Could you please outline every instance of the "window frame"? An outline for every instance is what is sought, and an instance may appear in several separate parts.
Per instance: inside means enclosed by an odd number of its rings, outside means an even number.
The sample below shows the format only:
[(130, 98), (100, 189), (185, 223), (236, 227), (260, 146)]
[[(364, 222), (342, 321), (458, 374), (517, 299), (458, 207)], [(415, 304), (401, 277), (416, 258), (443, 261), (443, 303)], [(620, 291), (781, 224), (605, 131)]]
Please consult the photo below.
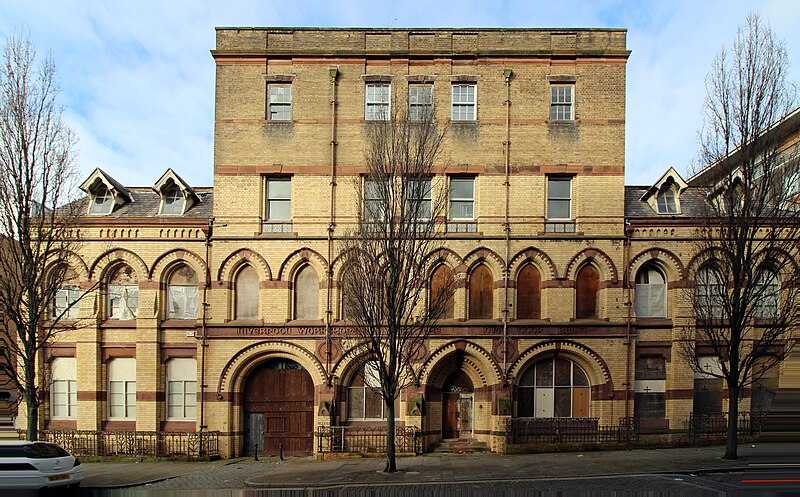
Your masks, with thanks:
[[(585, 369), (571, 358), (550, 356), (541, 358), (524, 369), (517, 386), (519, 397), (523, 398), (522, 391), (530, 390), (531, 407), (533, 416), (524, 416), (519, 413), (519, 404), (517, 410), (518, 417), (529, 417), (543, 419), (583, 419), (583, 416), (575, 418), (575, 389), (584, 389), (588, 398), (587, 405), (587, 417), (591, 415), (591, 395), (592, 381)], [(544, 416), (538, 416), (537, 407), (539, 400), (538, 390), (552, 391), (553, 395), (550, 399), (553, 413), (552, 417)], [(569, 389), (569, 416), (556, 416), (556, 389)], [(557, 385), (557, 376), (556, 365), (557, 361), (564, 361), (570, 363), (569, 385)], [(539, 385), (540, 378), (538, 373), (539, 365), (547, 362), (550, 361), (550, 383)], [(586, 381), (586, 385), (576, 384), (577, 377), (576, 368)], [(533, 380), (528, 385), (522, 383), (529, 378)]]
[[(186, 206), (186, 198), (180, 186), (173, 182), (171, 182), (161, 190), (162, 199), (160, 204), (159, 215), (168, 216), (180, 216), (184, 214)], [(173, 212), (175, 209), (180, 211), (178, 212)], [(179, 208), (177, 209), (173, 206), (179, 206)]]
[[(384, 196), (388, 197), (391, 193), (389, 190), (388, 180), (375, 179), (371, 179), (367, 177), (363, 177), (363, 196), (362, 200), (363, 208), (363, 221), (370, 223), (378, 223), (386, 220), (386, 214), (385, 210), (386, 204)], [(374, 204), (378, 206), (378, 212), (373, 216), (373, 210), (369, 206)]]
[[(258, 320), (260, 311), (260, 284), (258, 272), (253, 265), (249, 263), (244, 263), (236, 271), (233, 283), (234, 295), (233, 304), (233, 316), (234, 320)], [(254, 316), (240, 316), (244, 302), (242, 296), (249, 291), (255, 294), (255, 312)], [(256, 278), (254, 288), (243, 288), (246, 283), (254, 284), (251, 282), (245, 282), (242, 278), (243, 273), (248, 270), (252, 271)]]
[[(636, 318), (655, 319), (663, 318), (666, 319), (668, 315), (668, 280), (664, 271), (657, 265), (652, 263), (648, 263), (643, 265), (638, 269), (634, 279), (635, 283), (635, 308)], [(663, 286), (663, 302), (659, 302), (661, 313), (657, 315), (650, 312), (644, 313), (640, 313), (640, 309), (644, 309), (640, 304), (640, 295), (646, 294), (649, 303), (651, 299), (654, 286)], [(656, 272), (661, 278), (664, 283), (654, 283), (650, 281), (650, 272)], [(648, 281), (647, 283), (639, 283), (640, 277), (646, 272)], [(648, 309), (652, 306), (648, 303)]]
[[(550, 121), (575, 121), (575, 83), (559, 83), (550, 85)], [(561, 89), (569, 89), (567, 101), (566, 93), (560, 94)], [(568, 110), (568, 117), (563, 117), (566, 115), (560, 110), (564, 109)]]
[[(569, 176), (547, 176), (547, 220), (560, 221), (568, 221), (574, 219), (573, 204), (573, 183), (574, 177)], [(569, 209), (568, 217), (554, 217), (551, 213), (552, 209), (551, 206), (551, 202), (563, 202), (565, 201), (568, 203)], [(552, 192), (553, 188), (550, 184), (556, 182), (567, 182), (569, 185), (569, 197), (554, 197)]]
[[(194, 320), (198, 319), (200, 311), (199, 306), (199, 278), (196, 270), (187, 263), (184, 262), (175, 266), (169, 273), (166, 281), (165, 296), (166, 309), (165, 310), (165, 320)], [(194, 317), (187, 317), (186, 313), (179, 315), (174, 315), (171, 304), (173, 299), (173, 292), (178, 288), (195, 288), (194, 299), (196, 303)], [(172, 281), (176, 274), (182, 267), (186, 267), (194, 272), (194, 276), (197, 281), (194, 285), (188, 284), (173, 284)], [(184, 304), (189, 303), (189, 300), (185, 300)], [(187, 307), (185, 304), (184, 311)]]
[[(107, 215), (112, 212), (115, 203), (113, 193), (104, 183), (100, 183), (91, 194), (88, 213), (90, 215)], [(97, 202), (100, 198), (104, 199), (102, 203)], [(103, 210), (97, 207), (101, 206), (105, 209)], [(103, 192), (102, 197), (100, 194), (101, 190)]]
[[(378, 363), (375, 361), (367, 361), (360, 366), (359, 371), (354, 373), (347, 386), (347, 403), (346, 418), (348, 422), (365, 422), (386, 421), (386, 406), (380, 393), (380, 379), (374, 378), (378, 382), (377, 386), (371, 386), (366, 373), (367, 364), (372, 363)], [(377, 395), (380, 400), (381, 417), (367, 417), (367, 395)], [(351, 398), (353, 392), (362, 392), (361, 413), (361, 417), (351, 416), (352, 405)], [(395, 400), (394, 419), (398, 421), (401, 417), (400, 408), (400, 400), (399, 397)], [(363, 385), (352, 386), (359, 377), (360, 374)]]
[(415, 193), (417, 188), (416, 184), (421, 183), (425, 189), (420, 200), (419, 209), (421, 215), (427, 213), (427, 216), (411, 216), (411, 212), (407, 212), (408, 219), (420, 221), (430, 221), (432, 216), (432, 193), (433, 183), (430, 177), (421, 178), (406, 179), (406, 205), (407, 211), (414, 208), (414, 203), (417, 199)]
[(695, 316), (698, 320), (721, 320), (725, 318), (725, 301), (722, 296), (725, 291), (724, 276), (714, 262), (705, 264), (699, 268), (694, 280), (694, 296), (696, 309), (704, 309), (706, 304), (699, 302), (699, 299), (713, 299), (708, 305), (709, 311), (703, 316)]
[[(659, 190), (656, 197), (657, 210), (659, 214), (670, 215), (679, 214), (676, 191), (670, 184), (668, 186)], [(662, 198), (663, 200), (663, 206), (662, 203)]]
[[(272, 122), (291, 122), (293, 119), (293, 100), (292, 84), (284, 82), (267, 83), (267, 109), (266, 120)], [(277, 94), (273, 95), (272, 91), (276, 89), (288, 90), (288, 101), (273, 101), (273, 97), (285, 96), (287, 94)], [(279, 118), (274, 116), (279, 115), (285, 115), (288, 108), (288, 117), (283, 117)], [(273, 107), (279, 108), (281, 112), (273, 112)]]
[[(137, 403), (136, 398), (136, 362), (135, 358), (111, 358), (107, 364), (107, 414), (109, 420), (135, 420)], [(120, 373), (120, 378), (115, 378), (112, 372), (114, 361), (123, 361), (128, 362), (128, 373), (132, 367), (133, 373), (133, 379), (130, 379), (130, 375)], [(121, 395), (122, 403), (118, 404), (114, 403), (113, 398), (114, 395)], [(114, 409), (122, 409), (122, 416), (114, 416)], [(121, 387), (121, 391), (114, 392), (114, 386)]]
[[(472, 122), (477, 121), (477, 83), (473, 82), (459, 82), (451, 84), (451, 121), (458, 122)], [(471, 100), (461, 98), (463, 89), (472, 89), (472, 96)], [(461, 117), (463, 109), (469, 111), (463, 114), (468, 117)], [(456, 96), (457, 92), (459, 100), (457, 101)], [(458, 88), (458, 92), (455, 90)], [(459, 111), (457, 114), (457, 108)]]
[[(281, 222), (290, 221), (292, 218), (292, 177), (272, 176), (265, 177), (265, 206), (265, 218), (267, 222)], [(283, 218), (277, 217), (272, 217), (273, 208), (271, 205), (272, 202), (279, 203), (288, 203), (288, 217)], [(272, 196), (272, 192), (271, 183), (288, 183), (288, 197)]]
[[(476, 177), (473, 176), (469, 177), (449, 177), (449, 214), (448, 218), (452, 221), (471, 221), (475, 220), (475, 189)], [(454, 197), (454, 183), (463, 183), (469, 182), (472, 187), (472, 195), (469, 197)], [(454, 203), (470, 204), (472, 213), (469, 217), (456, 217), (454, 214)]]
[[(50, 365), (51, 377), (50, 396), (50, 419), (57, 420), (70, 420), (77, 419), (77, 364), (74, 357), (55, 357)], [(56, 403), (57, 396), (63, 396), (65, 403)], [(65, 378), (61, 377), (58, 372), (64, 373), (67, 369), (71, 374), (67, 374)], [(66, 415), (58, 414), (57, 412), (59, 408), (66, 410)], [(60, 367), (58, 365), (59, 361), (64, 361)], [(65, 363), (69, 361), (72, 363)]]
[[(73, 284), (64, 284), (56, 290), (56, 293), (51, 305), (51, 319), (55, 319), (61, 316), (60, 320), (69, 321), (73, 321), (78, 319), (80, 307), (81, 295), (81, 291), (79, 285)], [(64, 301), (63, 306), (58, 302)]]
[[(435, 110), (434, 89), (433, 84), (416, 83), (408, 85), (408, 117), (410, 121), (417, 122), (424, 121), (429, 118), (433, 118)], [(420, 90), (427, 90), (429, 102), (420, 102), (420, 95), (412, 96), (412, 93), (416, 93)]]
[[(364, 117), (365, 121), (389, 121), (391, 118), (391, 82), (379, 81), (365, 83), (365, 104)], [(376, 90), (386, 88), (385, 101), (383, 92), (373, 92), (373, 95), (370, 95), (370, 89)]]

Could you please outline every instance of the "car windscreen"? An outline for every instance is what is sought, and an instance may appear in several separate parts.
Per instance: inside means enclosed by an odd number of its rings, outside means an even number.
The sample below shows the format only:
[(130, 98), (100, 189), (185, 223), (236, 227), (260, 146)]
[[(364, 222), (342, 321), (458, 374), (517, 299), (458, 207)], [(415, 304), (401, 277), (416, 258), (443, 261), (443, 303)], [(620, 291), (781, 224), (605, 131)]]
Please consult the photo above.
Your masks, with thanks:
[(38, 459), (62, 457), (69, 456), (69, 452), (57, 445), (48, 443), (34, 443), (36, 444), (20, 445), (0, 446), (0, 458), (5, 458), (24, 457)]

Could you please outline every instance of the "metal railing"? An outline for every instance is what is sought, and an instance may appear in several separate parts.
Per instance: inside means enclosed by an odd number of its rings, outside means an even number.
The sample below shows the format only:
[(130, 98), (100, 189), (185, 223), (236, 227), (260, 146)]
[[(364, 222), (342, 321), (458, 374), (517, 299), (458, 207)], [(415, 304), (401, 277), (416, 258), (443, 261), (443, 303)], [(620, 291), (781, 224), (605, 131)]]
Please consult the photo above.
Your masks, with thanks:
[(538, 418), (527, 417), (508, 419), (506, 427), (507, 444), (556, 445), (579, 444), (607, 445), (624, 443), (628, 445), (638, 442), (639, 432), (638, 420), (632, 417), (628, 418), (621, 418), (618, 425), (603, 426), (599, 424), (599, 418)]
[[(710, 439), (725, 438), (727, 435), (728, 423), (728, 412), (714, 412), (712, 413), (690, 413), (688, 424), (688, 430), (691, 439)], [(740, 435), (758, 435), (761, 431), (766, 421), (768, 412), (758, 412), (752, 413), (746, 412), (742, 412), (738, 414), (737, 426), (737, 430)]]
[[(317, 432), (318, 452), (349, 453), (380, 453), (386, 451), (386, 427), (336, 426), (319, 426)], [(422, 453), (422, 441), (417, 428), (413, 426), (396, 426), (395, 431), (395, 445), (397, 453)]]
[[(38, 434), (39, 440), (55, 442), (77, 456), (123, 456), (180, 458), (189, 459), (219, 458), (219, 432), (185, 432), (123, 431), (60, 430), (40, 430)], [(18, 430), (19, 439), (25, 439), (26, 434), (24, 430)]]

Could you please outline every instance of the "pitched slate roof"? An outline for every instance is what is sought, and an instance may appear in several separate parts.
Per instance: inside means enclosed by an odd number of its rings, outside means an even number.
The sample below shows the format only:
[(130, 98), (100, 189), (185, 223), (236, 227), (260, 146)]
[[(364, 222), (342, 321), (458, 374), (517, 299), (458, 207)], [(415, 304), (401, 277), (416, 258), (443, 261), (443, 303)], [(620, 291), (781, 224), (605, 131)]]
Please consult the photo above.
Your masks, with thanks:
[[(170, 215), (159, 216), (159, 211), (161, 200), (161, 195), (150, 187), (130, 187), (126, 189), (134, 201), (116, 207), (109, 215), (85, 215), (86, 218), (110, 219), (119, 218), (147, 217), (156, 218), (211, 218), (213, 214), (213, 188), (194, 188), (194, 193), (202, 200), (192, 205), (182, 216)], [(83, 197), (73, 202), (83, 209), (83, 213), (88, 211), (88, 197)]]
[(680, 198), (681, 213), (669, 215), (667, 214), (659, 214), (651, 208), (649, 204), (641, 199), (646, 192), (652, 188), (652, 186), (625, 186), (625, 218), (663, 218), (676, 217), (683, 218), (703, 216), (706, 215), (706, 189), (690, 187), (682, 191)]

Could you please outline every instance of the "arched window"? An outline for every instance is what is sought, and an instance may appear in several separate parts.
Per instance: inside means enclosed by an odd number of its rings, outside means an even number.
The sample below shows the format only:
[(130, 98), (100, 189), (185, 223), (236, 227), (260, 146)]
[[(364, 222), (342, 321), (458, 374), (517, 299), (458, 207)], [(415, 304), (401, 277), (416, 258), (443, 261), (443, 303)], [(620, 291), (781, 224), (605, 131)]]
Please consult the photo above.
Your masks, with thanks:
[(778, 317), (780, 306), (780, 282), (777, 274), (771, 267), (763, 267), (759, 272), (757, 282), (752, 297), (755, 301), (754, 317), (761, 319), (773, 319)]
[(724, 298), (726, 294), (726, 289), (723, 283), (724, 279), (717, 266), (711, 263), (705, 265), (698, 270), (695, 280), (695, 309), (698, 319), (722, 319), (724, 311)]
[(522, 375), (518, 387), (518, 396), (517, 415), (521, 417), (589, 417), (590, 386), (587, 375), (580, 366), (570, 360), (556, 357), (540, 360), (527, 369)]
[(170, 180), (165, 188), (162, 189), (162, 194), (161, 215), (180, 215), (184, 213), (185, 198), (179, 186)]
[(299, 270), (295, 279), (294, 292), (294, 319), (301, 320), (314, 320), (318, 319), (319, 294), (319, 279), (315, 270), (309, 265), (305, 265)]
[(452, 272), (446, 265), (439, 265), (431, 276), (429, 309), (432, 314), (438, 314), (434, 317), (441, 319), (452, 319), (454, 315), (453, 312), (454, 308), (453, 289), (453, 277)]
[(493, 314), (493, 280), (490, 269), (484, 264), (481, 264), (471, 273), (469, 283), (469, 319), (491, 319)]
[(89, 212), (91, 214), (109, 214), (113, 208), (114, 199), (111, 192), (104, 184), (100, 183), (92, 192), (92, 195)]
[(674, 182), (670, 181), (658, 192), (657, 196), (658, 214), (677, 214), (677, 206)]
[(599, 273), (593, 265), (587, 264), (580, 269), (577, 275), (576, 288), (576, 319), (598, 318), (597, 306), (598, 308)]
[(518, 275), (517, 280), (517, 319), (541, 319), (541, 277), (539, 272), (536, 267), (531, 264), (527, 264)]
[(667, 288), (666, 279), (662, 271), (655, 264), (646, 264), (636, 273), (635, 301), (637, 318), (661, 318), (666, 317), (666, 304)]
[(128, 320), (132, 319), (136, 319), (138, 310), (138, 280), (135, 272), (129, 265), (121, 265), (110, 274), (107, 284), (107, 315), (108, 319)]
[(185, 264), (180, 264), (169, 274), (167, 289), (167, 319), (196, 319), (198, 315), (198, 280), (196, 272), (189, 266)]
[(244, 266), (237, 272), (236, 276), (235, 293), (236, 297), (235, 302), (235, 319), (244, 319), (253, 320), (258, 319), (259, 301), (259, 277), (255, 268), (248, 264)]
[[(386, 420), (386, 415), (384, 402), (380, 392), (380, 381), (378, 373), (378, 364), (374, 361), (368, 361), (361, 367), (359, 371), (353, 374), (347, 389), (347, 420)], [(394, 417), (399, 418), (400, 411), (399, 398), (395, 400)]]
[(79, 301), (81, 297), (81, 291), (79, 285), (78, 274), (64, 262), (54, 267), (50, 276), (54, 283), (60, 281), (60, 285), (56, 292), (55, 297), (52, 301), (51, 310), (51, 319), (74, 320), (78, 318), (79, 308)]

